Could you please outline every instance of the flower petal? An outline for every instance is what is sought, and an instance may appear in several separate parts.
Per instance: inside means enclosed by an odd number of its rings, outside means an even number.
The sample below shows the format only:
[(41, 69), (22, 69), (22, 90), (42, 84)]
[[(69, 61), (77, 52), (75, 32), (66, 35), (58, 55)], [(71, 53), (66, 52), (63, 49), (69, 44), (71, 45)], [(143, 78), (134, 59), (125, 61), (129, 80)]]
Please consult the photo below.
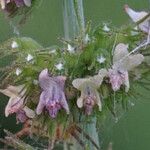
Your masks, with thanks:
[(90, 78), (91, 80), (97, 88), (99, 88), (103, 81), (104, 77), (108, 76), (108, 71), (105, 69), (101, 69), (98, 74), (99, 75), (96, 75)]
[(24, 0), (25, 5), (29, 7), (31, 6), (31, 0)]
[(136, 55), (131, 55), (125, 59), (124, 60), (120, 65), (121, 68), (125, 68), (124, 69), (129, 71), (133, 69), (139, 65), (144, 61), (144, 56), (141, 54), (134, 54)]
[(5, 9), (6, 4), (5, 0), (0, 0), (1, 8), (4, 9)]
[[(125, 10), (126, 12), (133, 21), (134, 22), (136, 23), (137, 22), (141, 20), (148, 15), (148, 13), (144, 11), (138, 12), (137, 12), (132, 9), (127, 5), (125, 5)], [(144, 32), (148, 33), (149, 31), (149, 20), (150, 18), (148, 18), (139, 24), (139, 28)]]
[(102, 111), (102, 103), (98, 92), (96, 90), (96, 104), (98, 105), (99, 109), (99, 111)]
[(57, 82), (59, 85), (60, 86), (61, 86), (62, 91), (64, 88), (65, 83), (66, 79), (66, 77), (64, 76), (56, 76), (58, 77), (53, 77), (53, 80)]
[(43, 109), (45, 106), (45, 92), (42, 92), (40, 96), (40, 98), (37, 108), (36, 107), (36, 112), (38, 115), (42, 113)]
[(124, 84), (126, 87), (125, 88), (125, 92), (128, 92), (130, 87), (129, 78), (128, 72), (126, 72), (125, 77)]
[(79, 98), (78, 98), (77, 102), (77, 106), (80, 108), (84, 107), (83, 106), (83, 98), (81, 97)]
[(49, 73), (47, 68), (43, 70), (42, 70), (39, 76), (39, 81), (40, 87), (44, 90), (46, 90), (52, 87), (52, 85), (55, 85), (56, 84), (52, 77), (49, 76)]
[(8, 102), (5, 108), (5, 116), (8, 117), (8, 115), (16, 112), (21, 108), (22, 108), (23, 104), (23, 99), (21, 99), (18, 97), (11, 97)]
[(71, 113), (70, 112), (68, 104), (65, 96), (63, 92), (62, 95), (62, 99), (60, 101), (61, 106), (65, 109), (67, 114)]
[(113, 64), (114, 64), (124, 57), (129, 53), (128, 50), (128, 45), (123, 43), (119, 43), (115, 48), (114, 54), (113, 57)]
[(80, 90), (82, 85), (85, 84), (83, 83), (89, 80), (90, 79), (82, 79), (78, 78), (78, 79), (73, 80), (72, 84), (75, 88)]
[(144, 11), (138, 12), (137, 12), (132, 9), (127, 5), (124, 6), (126, 12), (134, 22), (137, 22), (144, 18), (147, 14), (148, 16), (148, 13)]
[(10, 98), (5, 108), (5, 117), (8, 117), (10, 113), (9, 114), (9, 110), (11, 106), (12, 102), (14, 98)]
[(35, 112), (26, 106), (22, 109), (24, 110), (27, 117), (30, 118), (34, 118), (35, 116)]
[(26, 89), (23, 90), (24, 86), (25, 85), (15, 86), (10, 86), (12, 85), (8, 86), (5, 90), (0, 90), (0, 92), (9, 97), (19, 97), (20, 95), (20, 97), (24, 95), (26, 91)]

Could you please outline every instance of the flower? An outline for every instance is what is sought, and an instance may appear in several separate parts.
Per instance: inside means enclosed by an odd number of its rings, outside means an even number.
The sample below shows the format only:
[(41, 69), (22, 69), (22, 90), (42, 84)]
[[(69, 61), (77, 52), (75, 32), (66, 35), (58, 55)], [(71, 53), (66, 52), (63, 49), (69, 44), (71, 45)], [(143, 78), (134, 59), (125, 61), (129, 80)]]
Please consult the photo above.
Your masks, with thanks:
[(74, 53), (75, 51), (74, 50), (76, 49), (69, 44), (67, 46), (67, 51), (71, 52), (69, 53)]
[(91, 40), (88, 34), (86, 34), (84, 38), (84, 43), (86, 44), (90, 42)]
[(19, 46), (17, 42), (15, 41), (13, 41), (11, 45), (12, 49), (18, 48)]
[[(133, 10), (127, 5), (125, 5), (124, 8), (126, 12), (133, 21), (134, 22), (136, 23), (137, 22), (141, 20), (148, 15), (148, 13), (144, 11), (138, 12), (137, 12)], [(142, 30), (144, 32), (148, 33), (149, 31), (149, 20), (150, 18), (148, 18), (146, 19), (138, 25), (141, 31)]]
[(104, 24), (103, 29), (103, 31), (108, 32), (110, 31), (110, 28), (106, 25), (108, 24)]
[(17, 68), (15, 74), (16, 72), (17, 77), (18, 76), (22, 73), (22, 70), (19, 68)]
[[(24, 89), (24, 85), (19, 85), (21, 86), (9, 86), (5, 89), (4, 90), (0, 90), (0, 92), (9, 97), (10, 97), (10, 98), (7, 105), (5, 109), (5, 116), (8, 117), (10, 113), (11, 114), (16, 113), (16, 117), (19, 122), (23, 122), (29, 118), (33, 118), (35, 115), (34, 111), (30, 109), (26, 106), (25, 107), (23, 103), (24, 101), (24, 95), (26, 91), (26, 89)], [(22, 113), (22, 117), (20, 116)], [(23, 115), (24, 113), (24, 117)]]
[(63, 68), (63, 64), (61, 63), (59, 63), (55, 65), (56, 69), (58, 70), (62, 70)]
[(40, 73), (39, 78), (39, 82), (40, 86), (42, 89), (42, 93), (41, 93), (39, 102), (37, 107), (36, 112), (38, 115), (41, 114), (44, 108), (48, 111), (50, 116), (53, 118), (55, 118), (57, 115), (58, 111), (62, 108), (64, 108), (65, 109), (67, 114), (69, 114), (69, 109), (64, 92), (64, 88), (66, 77), (62, 76), (51, 77), (48, 72), (48, 69), (45, 69)]
[(31, 0), (0, 0), (1, 8), (3, 9), (7, 8), (7, 4), (12, 3), (16, 3), (14, 4), (18, 7), (21, 7), (25, 5), (25, 6), (30, 7), (31, 5)]
[(120, 89), (121, 85), (125, 85), (126, 87), (126, 92), (128, 92), (129, 88), (129, 82), (128, 71), (132, 70), (132, 69), (141, 64), (144, 59), (144, 56), (141, 54), (131, 54), (129, 55), (128, 49), (128, 45), (121, 43), (119, 43), (116, 47), (114, 52), (113, 61), (113, 65), (111, 69), (109, 69), (109, 71), (108, 75), (110, 79), (110, 84), (111, 82), (112, 88), (115, 92), (116, 91)]
[(106, 60), (106, 58), (101, 55), (100, 57), (97, 57), (97, 62), (99, 62), (101, 64), (105, 62)]
[(28, 62), (32, 60), (33, 60), (33, 56), (30, 54), (28, 54), (26, 58), (26, 59)]
[(84, 107), (85, 109), (86, 114), (89, 115), (91, 114), (93, 107), (97, 104), (99, 108), (100, 112), (102, 110), (102, 106), (99, 94), (97, 90), (100, 86), (102, 83), (103, 79), (107, 74), (107, 70), (105, 69), (101, 69), (99, 72), (99, 74), (92, 77), (86, 78), (80, 78), (73, 80), (73, 82), (72, 83), (75, 88), (81, 91), (81, 95), (78, 99), (77, 102), (77, 106), (80, 108)]

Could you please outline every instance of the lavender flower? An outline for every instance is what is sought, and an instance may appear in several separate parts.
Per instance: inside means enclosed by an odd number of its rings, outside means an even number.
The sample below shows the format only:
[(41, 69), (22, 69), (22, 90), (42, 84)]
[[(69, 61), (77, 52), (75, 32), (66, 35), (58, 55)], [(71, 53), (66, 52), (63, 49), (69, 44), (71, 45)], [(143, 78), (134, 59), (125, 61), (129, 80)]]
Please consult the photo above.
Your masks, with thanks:
[(92, 77), (81, 79), (80, 78), (73, 80), (73, 82), (72, 83), (75, 88), (81, 91), (81, 95), (78, 99), (77, 102), (77, 106), (80, 108), (84, 107), (85, 109), (86, 114), (89, 115), (91, 114), (93, 107), (97, 104), (99, 108), (100, 112), (102, 110), (102, 106), (99, 94), (97, 90), (100, 86), (102, 82), (104, 77), (107, 75), (107, 71), (105, 69), (101, 69), (99, 72), (99, 74)]
[[(148, 15), (148, 13), (144, 11), (138, 12), (137, 12), (133, 10), (127, 5), (124, 6), (126, 12), (133, 21), (134, 22), (136, 23), (137, 22), (141, 20)], [(140, 29), (144, 32), (148, 33), (149, 31), (149, 22), (150, 18), (148, 17), (147, 19), (142, 22), (138, 25)]]
[(21, 86), (10, 86), (6, 88), (8, 89), (0, 90), (0, 92), (9, 97), (10, 97), (10, 98), (7, 105), (5, 109), (5, 116), (8, 117), (10, 113), (11, 114), (16, 113), (16, 117), (19, 122), (23, 122), (28, 118), (33, 118), (35, 115), (34, 111), (33, 111), (26, 106), (25, 107), (23, 103), (24, 99), (24, 95), (26, 91), (26, 89), (24, 89), (24, 85), (19, 85)]
[(128, 49), (128, 45), (121, 43), (119, 43), (116, 47), (114, 53), (113, 60), (113, 64), (112, 69), (109, 69), (109, 71), (108, 75), (110, 79), (110, 84), (111, 82), (112, 88), (115, 92), (116, 91), (120, 89), (121, 85), (125, 85), (126, 87), (126, 92), (128, 92), (129, 88), (129, 82), (128, 71), (132, 70), (132, 69), (141, 64), (144, 59), (144, 56), (141, 54), (133, 54), (129, 55)]
[(4, 9), (6, 8), (7, 10), (7, 5), (11, 3), (15, 3), (16, 6), (19, 7), (25, 6), (30, 7), (31, 5), (31, 0), (0, 0), (1, 8)]
[(45, 69), (40, 73), (39, 78), (39, 82), (40, 86), (42, 89), (42, 94), (41, 92), (39, 103), (37, 107), (36, 112), (38, 115), (41, 114), (44, 108), (48, 111), (50, 116), (53, 118), (55, 118), (57, 115), (58, 111), (62, 108), (64, 108), (66, 111), (68, 115), (69, 113), (69, 109), (64, 92), (64, 88), (66, 77), (63, 76), (51, 77), (48, 72), (48, 69)]

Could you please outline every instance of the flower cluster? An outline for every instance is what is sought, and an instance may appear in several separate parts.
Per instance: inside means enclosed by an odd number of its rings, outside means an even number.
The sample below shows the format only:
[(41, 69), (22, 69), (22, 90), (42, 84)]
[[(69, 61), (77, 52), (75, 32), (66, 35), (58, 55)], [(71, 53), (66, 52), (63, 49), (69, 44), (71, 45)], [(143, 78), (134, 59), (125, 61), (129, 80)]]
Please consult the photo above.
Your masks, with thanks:
[[(10, 97), (10, 99), (6, 107), (5, 111), (5, 115), (8, 116), (9, 114), (16, 113), (17, 120), (21, 122), (25, 122), (29, 118), (35, 117), (35, 113), (39, 116), (43, 111), (48, 113), (51, 118), (56, 118), (58, 113), (63, 109), (65, 110), (67, 114), (70, 114), (69, 104), (72, 102), (68, 98), (65, 87), (69, 86), (65, 85), (67, 78), (69, 79), (67, 82), (72, 89), (81, 91), (81, 96), (79, 97), (75, 95), (77, 103), (78, 108), (84, 108), (85, 114), (90, 115), (97, 104), (100, 112), (102, 109), (102, 99), (103, 95), (99, 92), (104, 81), (108, 85), (110, 90), (115, 92), (121, 89), (121, 87), (125, 87), (125, 92), (128, 92), (130, 87), (129, 80), (129, 72), (139, 65), (144, 61), (144, 57), (142, 54), (134, 53), (128, 51), (128, 44), (119, 42), (115, 45), (113, 52), (111, 56), (113, 61), (109, 62), (109, 67), (99, 67), (96, 72), (100, 72), (93, 76), (90, 75), (94, 73), (88, 74), (84, 74), (85, 78), (79, 74), (78, 78), (73, 77), (70, 83), (70, 78), (69, 73), (65, 74), (65, 68), (66, 63), (65, 60), (66, 56), (65, 55), (62, 62), (62, 58), (57, 61), (57, 66), (55, 62), (53, 65), (56, 69), (56, 71), (62, 72), (66, 75), (62, 76), (55, 76), (49, 73), (47, 67), (44, 66), (40, 68), (47, 68), (40, 72), (38, 81), (34, 77), (33, 81), (37, 81), (35, 85), (36, 87), (39, 84), (41, 91), (39, 99), (35, 112), (32, 110), (28, 108), (24, 102), (26, 95), (26, 89), (24, 85), (19, 86), (17, 87), (13, 86), (9, 86), (4, 90), (0, 90), (0, 92)], [(18, 7), (27, 6), (31, 6), (31, 0), (14, 0), (10, 1), (6, 0), (0, 0), (2, 9), (5, 9), (9, 3), (14, 3)], [(139, 21), (149, 13), (143, 12), (136, 12), (132, 10), (129, 6), (125, 5), (125, 10), (127, 13), (133, 20), (135, 22)], [(107, 56), (104, 58), (102, 53), (94, 56), (101, 56), (96, 58), (96, 62), (100, 65), (104, 65), (107, 61)], [(140, 30), (148, 33), (148, 20), (143, 21), (139, 25)], [(79, 55), (74, 52), (75, 48), (68, 44), (66, 55), (67, 53), (67, 56), (69, 52), (69, 57)], [(31, 66), (36, 64), (36, 58), (29, 53), (28, 54), (25, 61), (29, 62), (34, 59), (35, 63), (27, 63), (28, 65), (30, 64)], [(18, 77), (24, 73), (23, 69), (15, 68), (15, 72)], [(11, 44), (12, 49), (16, 49), (20, 48), (16, 41)], [(111, 31), (105, 24), (102, 30), (105, 34)], [(86, 40), (89, 41), (92, 39), (87, 33)], [(57, 56), (57, 52), (55, 49), (54, 55)], [(90, 43), (86, 41), (87, 45)]]
[[(86, 32), (72, 41), (67, 41), (61, 40), (67, 45), (62, 48), (56, 46), (44, 48), (31, 38), (13, 38), (2, 45), (0, 45), (0, 53), (2, 59), (8, 57), (13, 56), (12, 63), (0, 68), (4, 73), (4, 78), (2, 75), (2, 82), (1, 87), (4, 87), (9, 84), (6, 89), (0, 89), (0, 92), (9, 97), (9, 101), (5, 109), (5, 116), (7, 117), (12, 114), (16, 114), (16, 118), (17, 122), (24, 123), (24, 128), (17, 134), (17, 137), (21, 137), (22, 135), (33, 134), (42, 138), (48, 138), (49, 144), (53, 146), (58, 141), (62, 141), (72, 137), (75, 139), (84, 147), (85, 138), (99, 149), (99, 144), (95, 142), (95, 133), (90, 137), (91, 132), (89, 129), (95, 132), (98, 132), (94, 128), (100, 126), (100, 122), (107, 117), (101, 117), (106, 115), (109, 110), (117, 119), (121, 104), (128, 108), (131, 102), (125, 98), (129, 98), (138, 91), (134, 91), (134, 84), (147, 86), (149, 83), (145, 85), (145, 77), (149, 78), (144, 74), (149, 74), (149, 65), (144, 58), (149, 58), (148, 46), (150, 45), (149, 36), (149, 13), (145, 12), (137, 12), (133, 10), (127, 5), (124, 6), (126, 12), (136, 24), (136, 34), (132, 34), (135, 30), (134, 26), (129, 26), (118, 29), (112, 27), (105, 23), (94, 30), (91, 31), (88, 26)], [(9, 6), (13, 6), (17, 10), (28, 9), (33, 1), (29, 0), (0, 0), (1, 7), (5, 11), (9, 10)], [(142, 49), (144, 51), (137, 52)], [(85, 126), (84, 130), (81, 126)]]

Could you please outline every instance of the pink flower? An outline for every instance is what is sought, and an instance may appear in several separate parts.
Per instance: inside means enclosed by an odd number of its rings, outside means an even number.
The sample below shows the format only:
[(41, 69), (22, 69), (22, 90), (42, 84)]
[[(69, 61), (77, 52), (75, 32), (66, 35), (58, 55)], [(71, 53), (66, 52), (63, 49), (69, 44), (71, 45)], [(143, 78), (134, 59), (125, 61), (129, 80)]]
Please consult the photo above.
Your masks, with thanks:
[(69, 113), (69, 109), (64, 92), (64, 88), (66, 77), (63, 76), (51, 77), (48, 72), (48, 69), (44, 69), (40, 74), (39, 77), (39, 82), (40, 86), (42, 89), (42, 93), (41, 93), (39, 102), (37, 107), (36, 112), (38, 115), (41, 114), (44, 108), (48, 111), (50, 116), (53, 118), (55, 118), (57, 115), (58, 111), (62, 108), (64, 108), (66, 111), (68, 115)]
[[(9, 86), (5, 89), (4, 90), (0, 90), (0, 92), (9, 97), (10, 97), (10, 98), (7, 105), (5, 109), (5, 116), (7, 117), (11, 114), (16, 113), (16, 117), (19, 122), (24, 122), (27, 118), (33, 118), (35, 115), (34, 111), (33, 111), (26, 106), (24, 106), (23, 101), (24, 103), (24, 98), (26, 90), (24, 89), (24, 85), (19, 85), (21, 86)], [(20, 113), (24, 114), (24, 117), (23, 114), (21, 118)], [(26, 119), (22, 119), (25, 118), (26, 118)]]
[[(126, 12), (133, 21), (134, 22), (136, 23), (137, 22), (141, 20), (148, 15), (148, 13), (144, 11), (140, 11), (140, 12), (135, 11), (132, 9), (127, 5), (124, 6)], [(144, 32), (148, 33), (149, 31), (149, 22), (150, 18), (149, 17), (146, 19), (138, 25), (140, 29)]]
[(120, 89), (121, 85), (124, 85), (122, 84), (126, 85), (127, 89), (126, 89), (128, 92), (129, 85), (128, 72), (126, 71), (120, 72), (119, 70), (113, 69), (109, 69), (109, 71), (108, 75), (110, 79), (110, 84), (111, 82), (112, 88), (115, 92), (116, 91)]
[(121, 43), (119, 43), (116, 47), (114, 52), (113, 61), (113, 65), (111, 69), (109, 69), (108, 73), (109, 79), (110, 77), (110, 82), (114, 91), (116, 91), (120, 89), (121, 85), (125, 85), (126, 87), (126, 92), (128, 92), (129, 88), (129, 82), (128, 71), (132, 70), (132, 69), (141, 64), (144, 59), (144, 56), (141, 54), (135, 54), (127, 55), (129, 54), (128, 49), (128, 45)]

